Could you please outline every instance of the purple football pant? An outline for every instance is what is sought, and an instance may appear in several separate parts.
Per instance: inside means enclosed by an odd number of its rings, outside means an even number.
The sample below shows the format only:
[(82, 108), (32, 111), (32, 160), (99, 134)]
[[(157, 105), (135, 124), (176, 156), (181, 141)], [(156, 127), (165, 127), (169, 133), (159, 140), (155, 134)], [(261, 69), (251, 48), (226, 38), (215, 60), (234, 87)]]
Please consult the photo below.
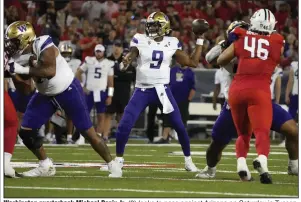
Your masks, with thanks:
[[(125, 109), (124, 113), (118, 127), (116, 134), (116, 154), (124, 154), (125, 146), (128, 140), (130, 132), (139, 116), (142, 111), (144, 111), (147, 106), (151, 104), (155, 104), (159, 106), (160, 109), (162, 109), (162, 105), (159, 99), (155, 88), (151, 88), (147, 89), (136, 88), (128, 104)], [(173, 128), (175, 129), (178, 134), (179, 141), (182, 147), (183, 152), (185, 156), (190, 156), (190, 140), (184, 125), (182, 121), (180, 112), (175, 100), (172, 95), (170, 88), (166, 86), (165, 89), (167, 95), (174, 109), (168, 116)]]
[[(227, 145), (232, 139), (233, 138), (237, 137), (237, 134), (235, 126), (232, 117), (231, 112), (229, 108), (227, 108), (227, 102), (225, 102), (220, 114), (217, 119), (213, 127), (212, 138), (213, 140), (224, 144), (225, 145)], [(288, 121), (292, 119), (291, 115), (280, 106), (280, 105), (273, 103), (272, 105), (273, 113), (271, 129), (272, 130), (276, 132), (280, 132), (280, 129), (283, 124)]]
[(52, 115), (59, 109), (63, 109), (68, 117), (71, 118), (76, 128), (80, 131), (85, 131), (93, 126), (91, 122), (86, 102), (84, 93), (79, 81), (75, 78), (70, 85), (66, 90), (59, 94), (54, 96), (47, 96), (40, 93), (35, 93), (30, 100), (24, 115), (23, 120), (21, 126), (27, 128), (38, 129), (49, 120)]

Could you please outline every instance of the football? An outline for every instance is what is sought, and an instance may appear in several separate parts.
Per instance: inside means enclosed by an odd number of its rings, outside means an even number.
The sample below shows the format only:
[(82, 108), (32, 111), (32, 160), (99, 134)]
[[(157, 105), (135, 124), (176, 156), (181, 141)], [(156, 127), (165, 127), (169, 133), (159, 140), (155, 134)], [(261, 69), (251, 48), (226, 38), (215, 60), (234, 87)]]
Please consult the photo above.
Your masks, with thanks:
[(192, 23), (192, 30), (193, 32), (196, 36), (204, 34), (209, 28), (209, 24), (206, 20), (202, 19), (195, 19)]

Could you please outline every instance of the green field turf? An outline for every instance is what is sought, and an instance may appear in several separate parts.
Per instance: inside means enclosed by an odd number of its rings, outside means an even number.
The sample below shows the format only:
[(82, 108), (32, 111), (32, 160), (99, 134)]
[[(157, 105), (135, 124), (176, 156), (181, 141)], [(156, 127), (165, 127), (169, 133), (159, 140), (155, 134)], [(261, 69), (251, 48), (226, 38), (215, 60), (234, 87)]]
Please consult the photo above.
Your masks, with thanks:
[[(4, 197), (9, 197), (13, 198), (18, 197), (45, 197), (49, 198), (56, 197), (140, 197), (182, 197), (187, 198), (191, 197), (195, 198), (204, 197), (228, 197), (232, 198), (239, 197), (244, 197), (248, 198), (253, 197), (298, 197), (298, 176), (287, 176), (287, 156), (285, 148), (274, 146), (271, 147), (271, 153), (269, 159), (269, 166), (273, 179), (273, 185), (264, 185), (260, 183), (258, 175), (252, 167), (252, 161), (255, 156), (254, 144), (251, 148), (248, 160), (249, 167), (255, 180), (252, 182), (240, 182), (236, 171), (236, 162), (233, 144), (228, 146), (218, 167), (218, 171), (215, 179), (208, 179), (204, 180), (195, 178), (196, 173), (191, 173), (184, 170), (184, 159), (181, 153), (181, 149), (178, 144), (162, 145), (155, 145), (147, 144), (137, 141), (132, 142), (126, 147), (125, 166), (123, 170), (123, 178), (119, 179), (114, 179), (108, 178), (108, 171), (99, 171), (99, 166), (103, 165), (104, 161), (100, 159), (96, 153), (88, 146), (45, 146), (48, 154), (58, 166), (56, 176), (52, 177), (36, 178), (5, 179)], [(17, 146), (13, 157), (13, 161), (17, 171), (21, 172), (30, 169), (23, 167), (35, 165), (37, 162), (33, 155), (23, 146)], [(192, 157), (198, 168), (202, 169), (205, 165), (205, 152), (207, 148), (207, 144), (192, 144)], [(115, 158), (115, 148), (114, 144), (108, 144), (111, 150)]]

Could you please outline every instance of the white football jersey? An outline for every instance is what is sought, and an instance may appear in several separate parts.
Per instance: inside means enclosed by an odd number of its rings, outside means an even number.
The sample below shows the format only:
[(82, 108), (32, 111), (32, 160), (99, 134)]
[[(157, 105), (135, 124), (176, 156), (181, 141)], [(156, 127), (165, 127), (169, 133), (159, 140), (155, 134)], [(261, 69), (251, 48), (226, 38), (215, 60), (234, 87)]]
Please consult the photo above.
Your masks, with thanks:
[(215, 84), (220, 84), (220, 92), (219, 96), (222, 97), (227, 97), (228, 99), (228, 91), (226, 91), (226, 88), (229, 88), (230, 84), (232, 80), (231, 75), (225, 68), (221, 68), (217, 70), (215, 74)]
[(177, 38), (174, 37), (164, 36), (163, 41), (157, 42), (143, 34), (136, 33), (134, 36), (130, 44), (130, 47), (137, 47), (139, 51), (139, 55), (137, 61), (138, 65), (136, 71), (136, 87), (145, 88), (151, 88), (158, 84), (169, 84), (170, 80), (170, 67), (173, 55), (175, 54), (176, 50), (181, 49), (181, 46)]
[(89, 91), (100, 90), (106, 90), (107, 86), (107, 80), (108, 76), (113, 76), (114, 74), (114, 61), (109, 60), (105, 58), (99, 61), (95, 57), (91, 57), (87, 56), (84, 62), (80, 67), (83, 72), (87, 72), (86, 87)]
[(294, 73), (294, 79), (293, 84), (292, 95), (298, 95), (298, 61), (295, 61), (291, 63), (291, 68), (293, 69)]
[(278, 77), (282, 77), (283, 76), (283, 72), (282, 68), (276, 67), (272, 75), (271, 80), (270, 88), (271, 92), (271, 99), (275, 99), (275, 94), (274, 92), (276, 80)]
[[(42, 94), (49, 95), (49, 96), (56, 95), (64, 91), (69, 87), (72, 82), (74, 78), (74, 75), (71, 69), (66, 61), (61, 55), (60, 52), (56, 58), (56, 73), (54, 77), (50, 79), (44, 78), (38, 79), (35, 81), (35, 85), (38, 91)], [(34, 41), (33, 46), (33, 51), (37, 58), (38, 61), (40, 57), (42, 52), (46, 49), (52, 46), (56, 47), (57, 48), (52, 41), (52, 39), (49, 35), (46, 35), (39, 37)]]

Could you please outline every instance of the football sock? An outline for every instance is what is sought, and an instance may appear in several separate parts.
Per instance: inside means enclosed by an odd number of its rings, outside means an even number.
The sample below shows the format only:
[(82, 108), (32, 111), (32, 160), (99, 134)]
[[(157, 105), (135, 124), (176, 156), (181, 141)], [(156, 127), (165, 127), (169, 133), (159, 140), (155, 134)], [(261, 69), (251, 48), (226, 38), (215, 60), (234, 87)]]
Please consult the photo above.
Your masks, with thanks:
[(251, 136), (249, 135), (239, 135), (236, 141), (236, 157), (239, 158), (241, 157), (246, 158), (249, 150), (250, 144), (250, 140)]
[(267, 157), (268, 157), (270, 149), (270, 144), (269, 131), (257, 129), (255, 129), (254, 132), (256, 140), (256, 150), (258, 155), (263, 155)]
[(17, 125), (14, 125), (10, 126), (5, 126), (4, 131), (4, 152), (6, 152), (12, 154), (13, 154), (15, 143), (16, 143), (17, 131), (18, 126)]
[(7, 152), (4, 152), (4, 165), (7, 165), (11, 162), (12, 154)]

